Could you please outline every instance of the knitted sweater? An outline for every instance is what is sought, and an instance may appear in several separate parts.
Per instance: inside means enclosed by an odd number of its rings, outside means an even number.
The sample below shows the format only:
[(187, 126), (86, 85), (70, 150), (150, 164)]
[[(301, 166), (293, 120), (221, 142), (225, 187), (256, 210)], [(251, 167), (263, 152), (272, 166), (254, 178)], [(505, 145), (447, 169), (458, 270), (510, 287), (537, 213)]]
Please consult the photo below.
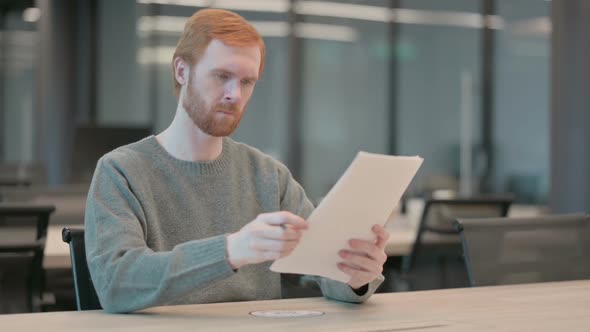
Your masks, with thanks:
[[(129, 312), (157, 305), (276, 299), (281, 297), (280, 275), (269, 270), (270, 262), (245, 266), (236, 271), (232, 269), (227, 259), (226, 237), (254, 219), (261, 213), (287, 210), (306, 219), (314, 209), (301, 187), (294, 179), (286, 167), (272, 158), (249, 146), (224, 137), (222, 153), (216, 160), (208, 162), (193, 162), (176, 159), (159, 144), (153, 135), (140, 141), (117, 149), (103, 156), (98, 162), (88, 196), (85, 219), (85, 238), (88, 266), (102, 306), (108, 312)], [(315, 277), (325, 297), (350, 302), (362, 302), (370, 296), (383, 280), (382, 276), (369, 284), (366, 294), (359, 296), (346, 284), (324, 278)]]

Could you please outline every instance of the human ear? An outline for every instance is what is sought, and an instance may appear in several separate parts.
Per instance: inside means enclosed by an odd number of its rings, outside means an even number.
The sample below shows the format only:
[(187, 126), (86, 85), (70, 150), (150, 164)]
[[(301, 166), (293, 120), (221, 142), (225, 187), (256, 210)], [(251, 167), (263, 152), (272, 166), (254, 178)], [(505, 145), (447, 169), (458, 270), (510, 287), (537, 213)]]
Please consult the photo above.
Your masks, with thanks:
[(173, 62), (174, 70), (174, 76), (176, 81), (181, 85), (185, 85), (188, 81), (189, 69), (188, 65), (184, 60), (179, 57), (175, 57)]

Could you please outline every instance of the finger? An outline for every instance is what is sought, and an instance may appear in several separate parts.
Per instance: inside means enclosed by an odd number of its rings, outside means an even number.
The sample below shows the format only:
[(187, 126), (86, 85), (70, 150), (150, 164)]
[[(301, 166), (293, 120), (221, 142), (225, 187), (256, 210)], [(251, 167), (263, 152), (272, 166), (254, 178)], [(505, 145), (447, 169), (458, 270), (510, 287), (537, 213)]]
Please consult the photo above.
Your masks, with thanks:
[(268, 239), (263, 238), (259, 238), (251, 242), (250, 248), (259, 251), (266, 251), (281, 252), (293, 250), (297, 245), (299, 241), (287, 241)]
[(280, 252), (280, 258), (286, 257), (290, 255), (294, 250), (293, 248), (292, 250), (284, 251)]
[(350, 239), (349, 244), (350, 248), (359, 253), (367, 255), (374, 259), (379, 259), (382, 255), (383, 249), (379, 248), (376, 243), (373, 243), (368, 241), (357, 239)]
[(261, 258), (265, 261), (271, 260), (275, 260), (279, 258), (281, 258), (282, 254), (280, 252), (272, 251), (261, 251), (260, 254)]
[(386, 255), (383, 249), (377, 249), (377, 252), (373, 254), (369, 255), (366, 254), (361, 252), (343, 249), (338, 252), (338, 255), (343, 258), (355, 256), (363, 257), (368, 259), (372, 261), (376, 264), (380, 266), (383, 266), (387, 260), (387, 253)]
[(386, 246), (390, 236), (389, 232), (382, 226), (377, 224), (372, 227), (373, 232), (377, 235), (377, 239), (376, 244), (379, 248), (383, 249)]
[(298, 229), (308, 229), (308, 222), (302, 218), (290, 212), (286, 211), (280, 211), (278, 212), (268, 213), (259, 215), (260, 220), (265, 223), (271, 225), (278, 225), (285, 224), (290, 225)]
[(360, 270), (376, 273), (381, 273), (383, 264), (379, 261), (377, 261), (366, 256), (361, 255), (343, 250), (339, 252), (339, 256), (345, 261), (342, 262), (352, 267), (355, 267)]
[(358, 281), (360, 281), (359, 284), (364, 284), (369, 282), (375, 279), (375, 277), (374, 273), (365, 271), (359, 270), (344, 263), (339, 263), (338, 266), (339, 270), (340, 270), (351, 277), (351, 282)]
[(292, 227), (284, 228), (273, 226), (267, 225), (266, 227), (262, 228), (258, 231), (256, 235), (264, 238), (271, 239), (289, 241), (299, 241), (302, 234), (300, 230), (296, 228), (290, 228)]
[(273, 251), (274, 253), (278, 253), (279, 257), (279, 258), (283, 258), (288, 256), (293, 252), (295, 248), (284, 248), (286, 249), (277, 252)]

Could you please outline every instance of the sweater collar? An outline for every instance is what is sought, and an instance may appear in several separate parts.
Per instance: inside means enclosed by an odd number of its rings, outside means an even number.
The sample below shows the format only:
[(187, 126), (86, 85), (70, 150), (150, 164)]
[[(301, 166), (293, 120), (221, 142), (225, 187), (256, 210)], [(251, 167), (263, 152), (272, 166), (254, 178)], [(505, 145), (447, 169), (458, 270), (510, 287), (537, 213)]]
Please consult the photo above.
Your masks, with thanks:
[(222, 152), (218, 158), (212, 161), (197, 162), (181, 160), (174, 157), (165, 150), (163, 146), (159, 143), (154, 135), (151, 135), (147, 140), (154, 149), (154, 154), (161, 158), (169, 161), (181, 168), (193, 173), (201, 175), (212, 175), (220, 173), (230, 162), (230, 147), (231, 139), (224, 137), (223, 140)]

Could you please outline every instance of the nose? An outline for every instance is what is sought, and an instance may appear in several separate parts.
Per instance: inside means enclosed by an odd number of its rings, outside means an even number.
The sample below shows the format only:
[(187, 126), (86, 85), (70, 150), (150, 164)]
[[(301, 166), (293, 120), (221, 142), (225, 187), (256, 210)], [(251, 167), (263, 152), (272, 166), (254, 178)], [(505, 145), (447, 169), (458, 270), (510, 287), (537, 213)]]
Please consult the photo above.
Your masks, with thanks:
[(226, 87), (224, 97), (224, 101), (235, 103), (239, 102), (241, 98), (241, 90), (240, 85), (236, 82), (235, 81), (226, 85)]

